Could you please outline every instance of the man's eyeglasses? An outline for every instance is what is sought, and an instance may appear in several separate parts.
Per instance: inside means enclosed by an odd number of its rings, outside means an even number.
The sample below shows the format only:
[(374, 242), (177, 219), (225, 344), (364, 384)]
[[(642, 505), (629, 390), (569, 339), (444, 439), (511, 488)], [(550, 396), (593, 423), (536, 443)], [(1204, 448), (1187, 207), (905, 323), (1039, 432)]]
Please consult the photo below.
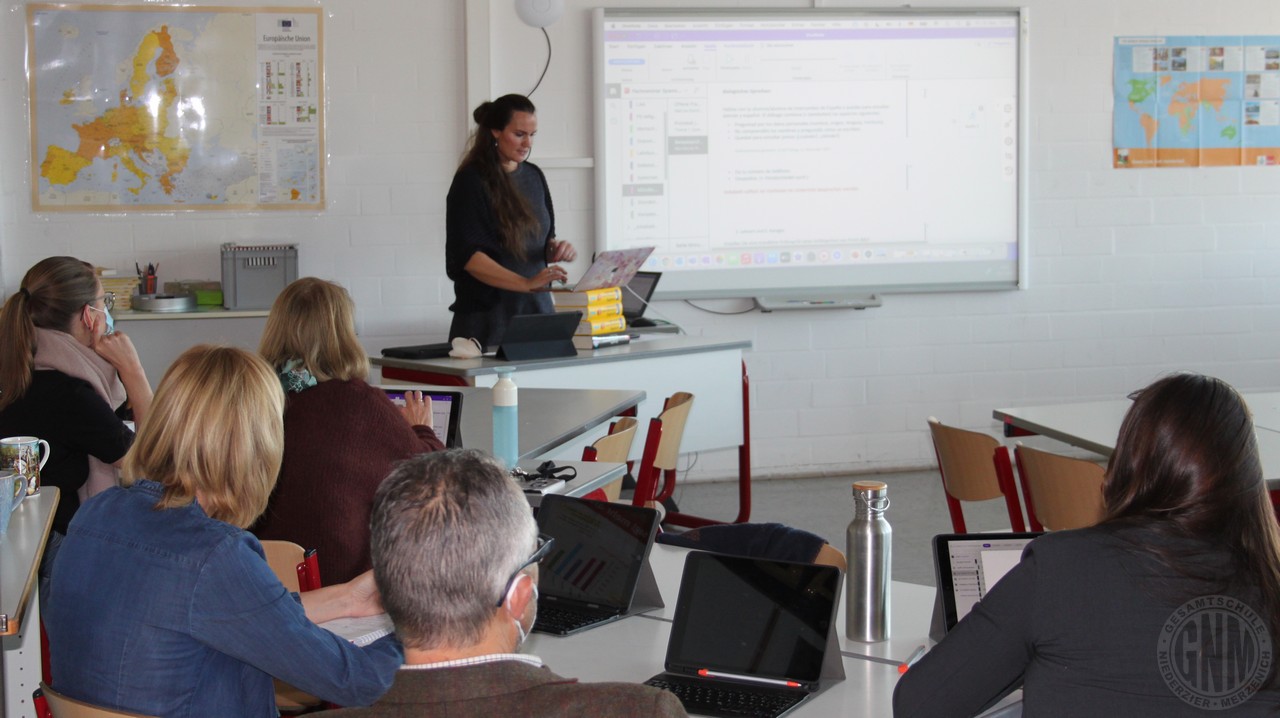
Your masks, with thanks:
[(103, 305), (106, 310), (110, 310), (114, 308), (115, 298), (114, 292), (104, 292), (103, 295), (94, 298), (93, 303), (95, 303), (99, 300), (103, 300)]
[(537, 548), (533, 554), (513, 572), (505, 584), (496, 605), (498, 607), (502, 606), (511, 587), (521, 572), (529, 566), (539, 563), (549, 554), (555, 543), (555, 538), (539, 533)]

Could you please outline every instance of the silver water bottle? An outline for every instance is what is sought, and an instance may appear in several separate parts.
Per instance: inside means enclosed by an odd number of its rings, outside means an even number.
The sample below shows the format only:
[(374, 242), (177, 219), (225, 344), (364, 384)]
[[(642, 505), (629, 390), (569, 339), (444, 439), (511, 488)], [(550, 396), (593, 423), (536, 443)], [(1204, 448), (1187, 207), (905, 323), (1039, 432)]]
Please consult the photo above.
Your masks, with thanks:
[(849, 639), (864, 642), (878, 642), (889, 639), (890, 613), (889, 599), (891, 564), (892, 530), (883, 514), (889, 505), (886, 483), (876, 481), (863, 481), (853, 483), (854, 516), (847, 529), (847, 547), (848, 571), (846, 577), (846, 635)]

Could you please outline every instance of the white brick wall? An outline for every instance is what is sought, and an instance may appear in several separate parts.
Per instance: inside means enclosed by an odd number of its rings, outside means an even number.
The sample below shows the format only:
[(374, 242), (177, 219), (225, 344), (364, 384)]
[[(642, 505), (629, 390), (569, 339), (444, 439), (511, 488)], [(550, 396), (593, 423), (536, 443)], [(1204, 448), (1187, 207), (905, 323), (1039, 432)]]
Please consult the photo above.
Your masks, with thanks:
[[(1031, 8), (1030, 289), (1020, 292), (887, 297), (881, 309), (721, 316), (669, 301), (654, 308), (696, 335), (752, 338), (754, 471), (761, 476), (931, 465), (925, 417), (992, 431), (991, 408), (1008, 405), (1114, 398), (1176, 368), (1209, 371), (1252, 391), (1280, 388), (1280, 168), (1115, 171), (1110, 168), (1111, 44), (1114, 34), (1274, 34), (1280, 26), (1280, 6), (1268, 0), (1239, 0), (1218, 5), (1188, 0), (1025, 0)], [(361, 336), (370, 349), (437, 338), (447, 329), (452, 291), (442, 269), (444, 196), (467, 131), (465, 5), (459, 0), (380, 0), (376, 14), (356, 0), (326, 1), (328, 210), (315, 214), (115, 216), (33, 216), (29, 209), (29, 158), (24, 75), (0, 75), (0, 288), (9, 293), (29, 264), (52, 253), (68, 253), (125, 270), (135, 261), (161, 261), (163, 278), (219, 276), (218, 244), (227, 240), (283, 239), (300, 243), (300, 271), (336, 279), (350, 288), (358, 304)], [(589, 25), (586, 0), (568, 0), (566, 15), (549, 29), (556, 55), (538, 94), (540, 131), (533, 161), (591, 156)], [(471, 0), (489, 9), (492, 94), (528, 90), (544, 58), (542, 35), (515, 20), (508, 0)], [(561, 235), (589, 254), (594, 230), (592, 170), (549, 169)], [(0, 16), (0, 64), (23, 68), (23, 12)], [(736, 453), (717, 452), (699, 457), (691, 478), (725, 477), (736, 471)], [(745, 301), (696, 302), (719, 312), (744, 309)], [(644, 0), (610, 0), (607, 5), (645, 5)], [(777, 0), (772, 5), (806, 6), (808, 2)]]

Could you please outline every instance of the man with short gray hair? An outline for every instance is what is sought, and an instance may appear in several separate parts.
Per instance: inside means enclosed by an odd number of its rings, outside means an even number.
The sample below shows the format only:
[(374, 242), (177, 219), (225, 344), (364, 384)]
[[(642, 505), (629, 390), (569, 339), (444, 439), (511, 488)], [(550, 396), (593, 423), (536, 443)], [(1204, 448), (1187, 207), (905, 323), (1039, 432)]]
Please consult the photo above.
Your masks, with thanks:
[(389, 691), (374, 706), (335, 713), (350, 716), (383, 717), (447, 715), (456, 718), (502, 715), (557, 716), (597, 715), (678, 717), (687, 715), (674, 694), (637, 684), (619, 683), (586, 684), (555, 675), (535, 657), (516, 652), (532, 627), (536, 611), (537, 564), (550, 548), (550, 541), (540, 536), (525, 497), (492, 458), (475, 450), (454, 450), (421, 455), (401, 463), (379, 487), (372, 512), (372, 562), (382, 601), (404, 646), (405, 661)]

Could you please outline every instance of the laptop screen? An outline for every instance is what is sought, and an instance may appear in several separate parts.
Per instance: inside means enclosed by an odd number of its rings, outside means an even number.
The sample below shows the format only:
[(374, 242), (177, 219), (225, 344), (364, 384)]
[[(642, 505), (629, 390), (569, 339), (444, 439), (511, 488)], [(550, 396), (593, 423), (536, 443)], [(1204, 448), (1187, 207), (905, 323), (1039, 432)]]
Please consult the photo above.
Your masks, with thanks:
[(627, 284), (622, 293), (623, 316), (629, 321), (639, 317), (643, 315), (661, 276), (661, 272), (637, 272), (633, 279)]
[(1039, 533), (1016, 533), (948, 534), (934, 536), (935, 571), (948, 631), (972, 609), (1005, 574), (1020, 562), (1023, 550)]
[(659, 523), (657, 511), (640, 507), (547, 494), (542, 500), (536, 515), (540, 531), (555, 538), (556, 544), (540, 567), (538, 589), (543, 596), (582, 601), (626, 610), (630, 605), (640, 571), (648, 556)]
[(694, 675), (699, 669), (800, 682), (808, 687), (816, 687), (821, 677), (828, 634), (834, 620), (840, 585), (840, 572), (835, 567), (729, 556), (695, 551), (687, 556), (666, 658), (667, 671)]
[[(426, 393), (431, 397), (432, 411), (432, 428), (437, 437), (448, 448), (461, 448), (460, 428), (462, 396), (461, 392), (431, 390)], [(413, 390), (408, 388), (392, 388), (383, 386), (383, 391), (393, 403), (402, 408), (405, 404), (405, 392)]]

